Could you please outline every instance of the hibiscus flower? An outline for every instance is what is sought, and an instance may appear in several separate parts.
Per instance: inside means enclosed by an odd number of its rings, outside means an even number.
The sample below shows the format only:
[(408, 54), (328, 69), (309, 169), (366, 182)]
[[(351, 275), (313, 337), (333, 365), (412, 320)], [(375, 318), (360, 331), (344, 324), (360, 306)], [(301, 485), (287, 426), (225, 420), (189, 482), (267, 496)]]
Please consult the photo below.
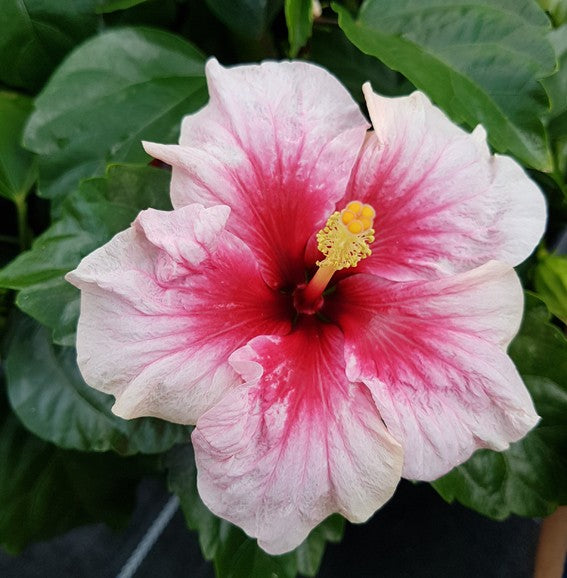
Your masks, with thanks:
[(525, 434), (538, 420), (529, 395), (505, 349), (519, 328), (523, 303), (521, 286), (512, 267), (527, 258), (544, 231), (544, 197), (512, 158), (490, 154), (482, 127), (469, 134), (457, 127), (421, 93), (386, 99), (363, 86), (373, 130), (343, 86), (322, 68), (302, 62), (267, 63), (225, 69), (212, 59), (206, 67), (210, 98), (208, 105), (183, 120), (179, 145), (144, 144), (148, 153), (172, 166), (172, 211), (143, 210), (131, 227), (85, 258), (67, 278), (83, 291), (77, 338), (78, 362), (87, 384), (115, 396), (114, 413), (125, 418), (152, 416), (196, 426), (192, 434), (201, 498), (214, 513), (240, 526), (267, 551), (277, 555), (298, 546), (314, 526), (335, 511), (355, 522), (365, 521), (392, 496), (400, 477), (431, 481), (467, 459), (478, 447), (502, 450)]

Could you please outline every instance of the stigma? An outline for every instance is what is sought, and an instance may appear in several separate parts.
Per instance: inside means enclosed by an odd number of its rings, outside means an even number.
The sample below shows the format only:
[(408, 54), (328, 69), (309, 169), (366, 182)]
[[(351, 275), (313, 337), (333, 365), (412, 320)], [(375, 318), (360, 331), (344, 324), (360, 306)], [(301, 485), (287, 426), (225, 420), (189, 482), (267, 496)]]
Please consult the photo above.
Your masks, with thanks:
[(351, 201), (342, 211), (333, 213), (327, 221), (325, 227), (318, 232), (316, 236), (319, 250), (325, 257), (316, 263), (319, 268), (306, 287), (301, 289), (295, 300), (297, 309), (307, 313), (314, 312), (322, 305), (322, 295), (335, 272), (347, 268), (356, 267), (361, 260), (367, 258), (371, 253), (370, 244), (375, 241), (373, 224), (376, 213), (373, 207), (358, 201)]

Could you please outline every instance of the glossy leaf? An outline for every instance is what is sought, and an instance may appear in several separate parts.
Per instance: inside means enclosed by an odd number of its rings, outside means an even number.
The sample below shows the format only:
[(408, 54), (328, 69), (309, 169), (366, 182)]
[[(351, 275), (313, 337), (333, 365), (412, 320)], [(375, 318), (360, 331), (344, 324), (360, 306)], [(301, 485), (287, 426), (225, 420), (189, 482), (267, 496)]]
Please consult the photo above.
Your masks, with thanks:
[(269, 26), (282, 5), (283, 0), (206, 0), (207, 5), (211, 10), (229, 29), (246, 37), (259, 37), (266, 31)]
[(32, 109), (32, 102), (29, 98), (12, 93), (0, 92), (0, 195), (17, 202), (23, 201), (37, 178), (36, 156), (21, 147), (21, 143), (24, 125)]
[(341, 540), (345, 520), (339, 516), (331, 516), (311, 532), (306, 541), (295, 550), (282, 556), (270, 556), (258, 547), (256, 541), (248, 537), (243, 531), (224, 520), (218, 518), (211, 513), (202, 502), (198, 494), (196, 480), (196, 469), (192, 447), (188, 444), (174, 448), (168, 453), (165, 464), (168, 470), (168, 484), (171, 491), (178, 495), (189, 528), (198, 531), (201, 549), (205, 558), (213, 560), (218, 578), (244, 578), (276, 575), (280, 578), (293, 578), (298, 571), (307, 576), (315, 576), (319, 567), (327, 540), (334, 542)]
[(127, 9), (132, 7), (149, 1), (147, 0), (98, 0), (96, 10), (97, 13), (107, 13)]
[(401, 0), (394, 2), (387, 0), (365, 0), (356, 19), (344, 7), (333, 5), (339, 16), (339, 24), (351, 41), (364, 52), (377, 57), (394, 70), (400, 71), (418, 88), (422, 90), (457, 122), (466, 122), (471, 128), (480, 123), (487, 129), (491, 143), (498, 151), (509, 151), (530, 166), (545, 171), (552, 170), (552, 162), (541, 118), (549, 108), (546, 94), (538, 80), (551, 74), (555, 64), (553, 49), (546, 37), (549, 22), (544, 12), (529, 0), (472, 0), (466, 3), (449, 0)]
[(356, 101), (363, 102), (362, 86), (364, 82), (370, 81), (374, 89), (381, 94), (389, 96), (408, 94), (412, 91), (413, 86), (399, 74), (384, 65), (374, 57), (363, 53), (355, 45), (351, 43), (342, 31), (335, 27), (318, 27), (314, 31), (311, 43), (311, 60), (324, 67), (335, 75), (348, 89)]
[(559, 504), (567, 504), (567, 425), (564, 418), (567, 413), (567, 341), (558, 329), (549, 323), (549, 315), (543, 303), (528, 294), (525, 316), (520, 332), (511, 345), (510, 352), (534, 400), (542, 422), (523, 439), (515, 443), (506, 451), (501, 453), (487, 450), (477, 451), (469, 461), (433, 483), (434, 488), (448, 501), (456, 500), (485, 515), (498, 519), (514, 514), (532, 517), (549, 515)]
[(543, 254), (535, 270), (534, 281), (536, 290), (551, 312), (565, 323), (567, 323), (567, 256)]
[(37, 91), (66, 54), (78, 43), (95, 33), (100, 23), (100, 19), (95, 13), (96, 0), (3, 0), (0, 13), (0, 81), (9, 86)]
[(124, 455), (139, 453), (159, 453), (169, 449), (175, 444), (188, 440), (189, 428), (152, 418), (124, 420), (111, 413), (111, 407), (114, 401), (112, 397), (97, 391), (85, 384), (77, 368), (75, 348), (54, 346), (47, 330), (30, 318), (22, 317), (15, 321), (9, 337), (5, 362), (7, 389), (11, 406), (26, 427), (37, 436), (62, 448), (96, 452), (112, 450)]
[(567, 110), (565, 112), (553, 119), (549, 126), (549, 133), (553, 144), (555, 160), (555, 168), (559, 183), (563, 190), (565, 198), (567, 199), (567, 170)]
[(295, 57), (301, 48), (306, 44), (312, 33), (313, 19), (313, 0), (285, 0), (285, 15), (288, 31), (288, 36), (290, 47), (289, 54), (291, 58)]
[(554, 48), (557, 59), (557, 70), (554, 75), (544, 80), (544, 86), (549, 96), (551, 104), (551, 110), (548, 117), (548, 130), (554, 154), (554, 166), (557, 179), (563, 186), (565, 195), (567, 195), (567, 188), (564, 183), (567, 178), (567, 53), (567, 23), (552, 31), (548, 37)]
[[(106, 26), (110, 28), (141, 26), (170, 30), (175, 30), (182, 36), (188, 38), (192, 37), (179, 29), (180, 19), (184, 19), (183, 11), (186, 4), (186, 0), (142, 0), (134, 3), (134, 0), (110, 0), (104, 4), (104, 21)], [(195, 16), (191, 8), (191, 19)]]
[(102, 521), (115, 528), (125, 526), (134, 504), (137, 481), (144, 471), (139, 462), (131, 458), (121, 458), (112, 454), (86, 454), (63, 450), (41, 440), (25, 430), (7, 408), (3, 398), (0, 402), (0, 514), (0, 546), (12, 553), (19, 553), (28, 543), (46, 539), (66, 531), (75, 526)]
[(25, 146), (40, 155), (40, 194), (49, 198), (64, 197), (75, 190), (80, 179), (103, 174), (108, 162), (142, 162), (150, 160), (141, 147), (141, 140), (155, 140), (161, 142), (177, 142), (181, 118), (201, 107), (207, 99), (203, 57), (193, 46), (178, 37), (162, 31), (139, 28), (124, 28), (102, 34), (85, 43), (70, 55), (58, 69), (36, 101), (36, 108), (29, 121), (24, 137)]
[(60, 345), (74, 345), (79, 309), (79, 291), (64, 280), (64, 275), (77, 266), (82, 258), (112, 238), (116, 233), (127, 228), (135, 218), (140, 210), (150, 207), (166, 210), (171, 208), (168, 195), (170, 175), (168, 171), (151, 167), (114, 165), (109, 168), (106, 178), (97, 178), (84, 181), (78, 191), (67, 199), (61, 210), (61, 218), (35, 241), (31, 250), (23, 253), (5, 268), (0, 271), (0, 286), (18, 290), (17, 305), (25, 312), (53, 330), (53, 340)]
[(550, 99), (551, 105), (550, 117), (555, 117), (567, 111), (567, 23), (560, 28), (553, 30), (548, 34), (548, 38), (554, 49), (557, 60), (557, 69), (555, 73), (542, 81)]

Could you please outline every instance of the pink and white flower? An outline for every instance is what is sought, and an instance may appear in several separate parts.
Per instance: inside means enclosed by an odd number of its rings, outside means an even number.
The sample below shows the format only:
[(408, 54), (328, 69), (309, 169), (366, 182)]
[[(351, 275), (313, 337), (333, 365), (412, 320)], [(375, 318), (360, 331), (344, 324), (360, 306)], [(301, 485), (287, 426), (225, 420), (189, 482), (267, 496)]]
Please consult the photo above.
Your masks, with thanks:
[[(357, 523), (365, 520), (390, 498), (401, 476), (430, 481), (466, 460), (479, 447), (503, 449), (526, 434), (538, 419), (526, 389), (505, 349), (519, 328), (523, 301), (520, 283), (512, 267), (527, 258), (544, 231), (545, 207), (541, 193), (511, 158), (490, 154), (482, 127), (469, 134), (454, 125), (419, 92), (400, 98), (384, 98), (363, 87), (374, 131), (344, 88), (328, 72), (307, 63), (268, 63), (224, 69), (213, 59), (206, 66), (211, 102), (200, 111), (184, 118), (179, 145), (144, 144), (148, 153), (172, 166), (172, 212), (144, 210), (130, 228), (87, 257), (67, 278), (83, 291), (77, 341), (79, 366), (88, 384), (117, 398), (113, 411), (126, 419), (149, 415), (196, 426), (193, 433), (200, 496), (212, 511), (245, 529), (267, 551), (276, 555), (296, 547), (315, 525), (335, 511)], [(360, 262), (339, 265), (316, 248), (342, 249), (352, 241), (358, 247)]]

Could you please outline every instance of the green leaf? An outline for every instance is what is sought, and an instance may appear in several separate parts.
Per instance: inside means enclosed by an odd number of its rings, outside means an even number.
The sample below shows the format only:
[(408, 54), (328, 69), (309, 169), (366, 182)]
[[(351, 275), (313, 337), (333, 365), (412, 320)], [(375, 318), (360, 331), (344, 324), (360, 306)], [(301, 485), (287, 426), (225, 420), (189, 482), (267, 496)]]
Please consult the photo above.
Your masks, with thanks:
[(502, 453), (486, 450), (477, 451), (469, 461), (433, 483), (434, 488), (448, 501), (456, 500), (481, 513), (500, 520), (511, 514), (533, 517), (549, 515), (559, 504), (567, 504), (567, 425), (564, 418), (567, 413), (567, 342), (559, 330), (549, 323), (549, 315), (544, 304), (533, 296), (527, 295), (525, 316), (520, 332), (511, 345), (509, 351), (532, 396), (542, 422), (524, 438), (511, 445), (509, 449)]
[(560, 26), (566, 22), (567, 22), (567, 2), (564, 0), (538, 0), (539, 4), (544, 10), (550, 14), (556, 26)]
[(138, 480), (144, 471), (139, 461), (110, 454), (86, 454), (62, 450), (37, 438), (26, 431), (7, 409), (3, 398), (0, 402), (0, 524), (0, 545), (9, 552), (18, 553), (29, 543), (49, 538), (79, 525), (102, 521), (115, 528), (123, 527), (127, 522), (135, 501), (135, 491)]
[(63, 197), (73, 191), (82, 178), (103, 174), (108, 162), (146, 162), (148, 158), (141, 146), (141, 140), (156, 140), (162, 142), (176, 142), (182, 117), (200, 108), (207, 99), (203, 57), (193, 46), (178, 37), (162, 31), (139, 28), (124, 28), (99, 35), (80, 46), (60, 66), (36, 101), (36, 108), (29, 121), (24, 136), (24, 146), (40, 155), (40, 194), (48, 198)]
[(556, 117), (567, 111), (567, 24), (559, 28), (551, 31), (547, 37), (552, 45), (556, 55), (558, 66), (557, 71), (551, 76), (543, 80), (542, 83), (548, 94), (551, 104), (551, 110), (549, 114), (551, 118)]
[(565, 323), (567, 323), (567, 257), (558, 255), (543, 254), (535, 270), (535, 274), (534, 281), (536, 290), (551, 312)]
[(76, 352), (74, 348), (54, 346), (47, 330), (29, 318), (22, 316), (16, 320), (8, 338), (5, 366), (8, 396), (12, 407), (25, 426), (37, 436), (62, 448), (96, 452), (113, 450), (123, 455), (139, 453), (160, 453), (188, 439), (190, 429), (186, 427), (151, 418), (124, 420), (111, 413), (113, 398), (91, 388), (83, 380), (76, 365)]
[(377, 92), (389, 96), (408, 94), (413, 89), (412, 85), (399, 74), (384, 65), (374, 57), (363, 53), (355, 45), (351, 43), (341, 30), (335, 27), (318, 27), (314, 32), (311, 44), (311, 60), (321, 65), (334, 74), (348, 89), (356, 101), (363, 102), (362, 86), (364, 82), (369, 81)]
[(529, 0), (430, 0), (412, 1), (366, 0), (355, 20), (343, 6), (332, 5), (339, 16), (339, 24), (351, 41), (361, 50), (378, 58), (391, 68), (402, 73), (418, 88), (422, 90), (456, 122), (466, 122), (471, 128), (480, 123), (487, 129), (491, 143), (498, 151), (510, 151), (528, 165), (543, 171), (551, 171), (552, 163), (541, 118), (549, 109), (546, 94), (538, 80), (551, 74), (555, 64), (553, 49), (546, 37), (549, 21), (543, 12)]
[(288, 37), (290, 46), (289, 53), (291, 58), (295, 57), (301, 48), (306, 44), (312, 33), (313, 17), (313, 0), (285, 0), (285, 15), (288, 31)]
[[(134, 5), (133, 1), (128, 0), (128, 8), (123, 1), (115, 2), (111, 0), (105, 4), (104, 15), (104, 24), (109, 28), (129, 26), (144, 26), (169, 30), (176, 30), (177, 34), (189, 38), (196, 44), (194, 39), (179, 28), (179, 22), (185, 20), (183, 13), (185, 0), (147, 0), (137, 1)], [(192, 6), (191, 11), (191, 19), (196, 18)]]
[(96, 13), (107, 13), (127, 9), (132, 7), (149, 1), (147, 0), (97, 0)]
[(11, 93), (0, 92), (0, 195), (16, 202), (23, 202), (26, 196), (37, 178), (36, 156), (22, 148), (20, 144), (25, 123), (32, 109), (32, 102), (29, 98)]
[(556, 53), (558, 68), (554, 75), (543, 80), (543, 84), (549, 96), (551, 104), (551, 110), (548, 117), (548, 130), (554, 155), (554, 166), (556, 173), (556, 180), (563, 188), (565, 194), (567, 197), (567, 188), (564, 183), (567, 178), (567, 23), (551, 32), (548, 37), (553, 46)]
[(62, 205), (60, 219), (35, 240), (31, 250), (22, 254), (0, 272), (0, 287), (20, 290), (15, 303), (25, 312), (53, 330), (53, 340), (62, 345), (74, 345), (76, 328), (79, 311), (79, 291), (64, 280), (64, 275), (77, 266), (82, 258), (112, 238), (116, 233), (127, 228), (135, 218), (140, 210), (150, 207), (167, 210), (171, 208), (168, 195), (170, 174), (166, 171), (150, 167), (113, 165), (109, 167), (106, 177), (84, 181), (77, 192), (70, 196)]
[[(564, 379), (567, 374), (567, 340), (560, 330), (554, 325), (549, 322), (550, 315), (542, 301), (535, 296), (528, 293), (526, 299), (524, 318), (519, 333), (510, 345), (509, 353), (523, 378), (536, 376), (546, 378), (556, 383), (562, 391), (567, 391), (567, 384)], [(536, 403), (536, 407), (544, 421), (546, 416), (540, 411), (540, 407)], [(567, 409), (557, 405), (556, 410), (564, 409), (563, 415), (567, 414)]]
[(246, 37), (260, 37), (268, 28), (281, 7), (283, 0), (205, 0), (210, 9), (229, 29)]
[(198, 531), (201, 549), (205, 558), (213, 560), (218, 578), (242, 578), (271, 576), (275, 575), (281, 578), (293, 578), (299, 572), (308, 576), (316, 576), (324, 551), (326, 541), (338, 541), (342, 538), (344, 519), (339, 516), (331, 516), (311, 532), (305, 542), (292, 552), (281, 556), (270, 556), (258, 547), (256, 541), (246, 536), (243, 531), (224, 520), (218, 518), (211, 513), (202, 502), (198, 494), (196, 479), (197, 474), (192, 446), (188, 444), (171, 449), (167, 455), (165, 464), (168, 470), (168, 484), (171, 491), (178, 495), (189, 528)]
[(300, 574), (308, 576), (316, 576), (320, 566), (325, 550), (327, 542), (337, 543), (341, 541), (343, 536), (345, 521), (342, 516), (337, 514), (329, 517), (315, 528), (311, 532), (308, 537), (294, 552), (297, 560), (297, 567)]
[(567, 186), (565, 183), (567, 180), (567, 110), (564, 113), (551, 120), (548, 128), (551, 141), (553, 142), (556, 181), (562, 189), (565, 197), (567, 200)]
[(40, 88), (63, 58), (75, 45), (96, 32), (101, 19), (95, 14), (94, 9), (97, 0), (3, 0), (0, 17), (0, 81), (10, 86), (36, 91)]

